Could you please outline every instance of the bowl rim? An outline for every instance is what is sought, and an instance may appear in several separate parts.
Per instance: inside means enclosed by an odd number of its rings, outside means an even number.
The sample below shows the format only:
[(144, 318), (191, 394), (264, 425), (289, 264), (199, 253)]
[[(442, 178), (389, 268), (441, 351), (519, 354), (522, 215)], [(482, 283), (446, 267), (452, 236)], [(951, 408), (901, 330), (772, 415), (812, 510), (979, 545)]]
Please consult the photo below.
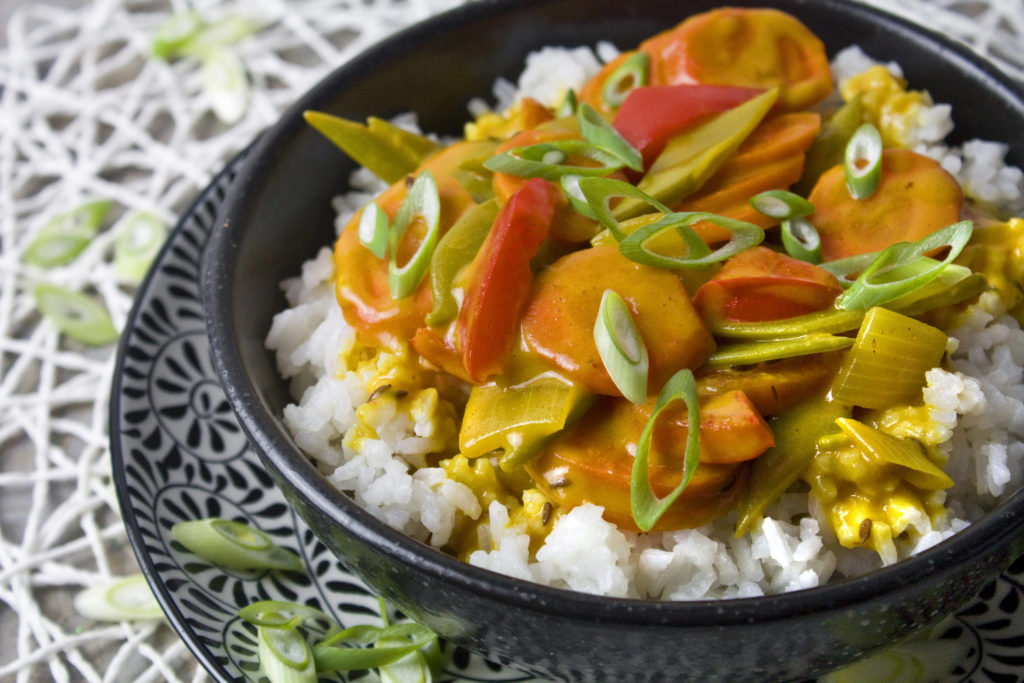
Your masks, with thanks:
[[(301, 113), (327, 98), (378, 59), (422, 39), (443, 28), (545, 4), (546, 0), (506, 0), (462, 5), (412, 25), (374, 45), (328, 74), (288, 108), (279, 121), (256, 140), (225, 199), (221, 216), (207, 246), (203, 275), (208, 330), (214, 364), (240, 424), (261, 457), (275, 468), (300, 497), (355, 538), (385, 554), (395, 562), (492, 600), (547, 614), (616, 623), (679, 626), (721, 626), (788, 619), (894, 593), (910, 584), (926, 581), (938, 567), (999, 547), (1019, 553), (1024, 547), (1010, 548), (1024, 539), (1024, 487), (966, 529), (928, 549), (888, 567), (816, 587), (758, 597), (681, 601), (607, 597), (529, 582), (465, 563), (389, 527), (332, 486), (279, 426), (258, 398), (239, 354), (230, 352), (239, 346), (228, 304), (235, 268), (215, 255), (233, 252), (244, 223), (246, 200), (251, 181), (265, 172), (274, 159), (274, 150), (305, 126)], [(813, 4), (889, 26), (932, 43), (956, 61), (966, 64), (986, 81), (986, 88), (997, 90), (1024, 109), (1024, 86), (969, 49), (934, 31), (874, 7), (844, 0), (818, 0)], [(806, 4), (806, 0), (765, 0), (763, 6)]]

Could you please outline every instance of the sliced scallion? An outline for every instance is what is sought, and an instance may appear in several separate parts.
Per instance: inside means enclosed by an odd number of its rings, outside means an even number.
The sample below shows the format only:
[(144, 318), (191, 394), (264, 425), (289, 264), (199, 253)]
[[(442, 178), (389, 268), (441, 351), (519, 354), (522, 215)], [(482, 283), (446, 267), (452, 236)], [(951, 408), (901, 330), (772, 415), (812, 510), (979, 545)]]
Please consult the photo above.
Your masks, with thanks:
[(38, 310), (45, 316), (54, 322), (63, 334), (81, 343), (93, 346), (104, 346), (117, 340), (118, 333), (107, 310), (100, 302), (85, 294), (54, 285), (45, 283), (36, 286), (33, 292)]
[(856, 130), (845, 147), (844, 168), (848, 190), (854, 199), (866, 199), (874, 193), (881, 179), (882, 155), (883, 146), (879, 131), (873, 124), (865, 123)]
[(88, 245), (111, 209), (112, 202), (108, 200), (96, 200), (88, 202), (50, 220), (42, 229), (39, 234), (26, 248), (23, 258), (26, 263), (43, 268), (51, 268), (66, 264), (75, 259)]
[[(625, 163), (617, 156), (582, 140), (569, 139), (543, 143), (511, 149), (490, 158), (482, 164), (487, 170), (528, 178), (538, 177), (551, 181), (557, 181), (563, 176), (569, 174), (584, 176), (604, 176), (621, 168)], [(594, 166), (569, 165), (564, 163), (570, 155), (581, 156), (595, 161), (598, 165)]]
[(618, 179), (597, 177), (581, 177), (577, 182), (580, 191), (585, 198), (593, 215), (603, 226), (609, 230), (616, 241), (620, 242), (625, 238), (627, 233), (622, 230), (620, 222), (614, 216), (611, 207), (611, 200), (622, 197), (631, 197), (641, 200), (658, 212), (665, 214), (672, 213), (670, 209), (632, 184)]
[(618, 293), (608, 288), (603, 294), (596, 319), (593, 333), (598, 352), (607, 371), (613, 382), (625, 398), (635, 404), (646, 402), (649, 361), (646, 346), (626, 303)]
[(606, 81), (602, 90), (602, 97), (606, 105), (615, 108), (622, 104), (631, 90), (647, 84), (649, 80), (650, 64), (650, 57), (647, 53), (638, 51), (628, 58), (611, 73)]
[(157, 602), (145, 578), (141, 573), (128, 577), (117, 579), (111, 582), (90, 587), (78, 593), (74, 599), (74, 607), (80, 614), (91, 619), (107, 621), (124, 621), (158, 619), (164, 617), (164, 613)]
[(580, 187), (581, 176), (568, 174), (562, 176), (560, 180), (560, 184), (564, 193), (573, 209), (585, 217), (597, 220), (596, 215), (590, 206)]
[(371, 201), (363, 208), (358, 226), (358, 237), (360, 242), (379, 259), (383, 259), (387, 252), (389, 227), (390, 221), (388, 216), (375, 201)]
[[(403, 204), (396, 215), (390, 232), (389, 257), (389, 288), (391, 297), (396, 300), (409, 296), (416, 290), (426, 273), (439, 238), (440, 228), (440, 198), (435, 180), (429, 170), (424, 170), (415, 180)], [(399, 265), (399, 248), (403, 237), (410, 227), (419, 221), (426, 227), (419, 246), (403, 265)]]
[[(383, 628), (366, 625), (350, 627), (331, 636), (316, 644), (313, 649), (317, 670), (322, 673), (334, 671), (346, 671), (376, 668), (387, 665), (434, 642), (437, 637), (432, 631), (418, 624), (407, 623), (387, 626)], [(382, 640), (401, 639), (401, 644), (377, 646), (378, 641)], [(352, 645), (376, 645), (372, 648), (340, 647), (341, 644)]]
[(159, 59), (169, 60), (182, 54), (186, 51), (186, 46), (190, 44), (202, 30), (203, 22), (199, 14), (193, 10), (185, 10), (171, 15), (161, 23), (153, 37), (151, 48), (151, 53)]
[(752, 197), (749, 202), (757, 211), (767, 216), (781, 220), (803, 217), (809, 215), (814, 212), (814, 207), (807, 199), (786, 190), (768, 190)]
[(622, 137), (614, 127), (599, 113), (591, 106), (585, 102), (578, 105), (577, 116), (583, 138), (592, 145), (613, 155), (619, 159), (628, 167), (636, 171), (643, 171), (643, 159), (641, 154), (635, 147)]
[(214, 115), (225, 124), (233, 124), (240, 120), (248, 107), (249, 97), (249, 86), (247, 74), (240, 58), (234, 50), (226, 46), (212, 46), (203, 51), (201, 57), (201, 74), (203, 89)]
[[(738, 253), (761, 243), (765, 237), (763, 231), (756, 225), (714, 214), (703, 212), (680, 212), (670, 214), (656, 222), (642, 227), (624, 238), (620, 244), (620, 252), (627, 258), (636, 262), (666, 269), (689, 268), (702, 268), (729, 258)], [(685, 257), (676, 257), (654, 252), (647, 247), (647, 242), (662, 233), (671, 230), (678, 231), (690, 247), (690, 253)], [(732, 235), (725, 244), (712, 251), (707, 246), (690, 226), (701, 221), (712, 223), (729, 231)]]
[(844, 288), (849, 288), (857, 279), (849, 276), (856, 276), (862, 272), (879, 256), (879, 252), (869, 252), (819, 264), (817, 265), (833, 274)]
[(270, 569), (294, 571), (301, 571), (304, 567), (301, 559), (293, 552), (279, 546), (263, 531), (241, 522), (217, 518), (177, 522), (171, 529), (172, 537), (193, 553), (213, 563), (226, 568), (250, 570)]
[[(861, 273), (855, 282), (837, 301), (838, 308), (849, 310), (867, 310), (908, 294), (926, 285), (938, 277), (957, 257), (970, 239), (974, 224), (969, 220), (959, 222), (937, 231), (916, 242), (902, 242), (891, 245), (881, 252)], [(947, 247), (949, 248), (945, 258), (940, 262), (923, 254)]]
[(784, 248), (789, 255), (800, 260), (814, 264), (819, 264), (822, 259), (821, 241), (818, 232), (809, 221), (802, 217), (784, 219), (780, 225), (781, 240)]
[(333, 620), (320, 610), (308, 605), (272, 600), (263, 600), (248, 605), (239, 610), (239, 617), (254, 625), (278, 628), (295, 628), (310, 619), (316, 619), (327, 625), (334, 625)]
[(570, 116), (574, 114), (578, 105), (578, 99), (575, 90), (571, 88), (565, 91), (565, 95), (555, 111), (556, 118), (562, 118)]
[[(638, 441), (631, 475), (630, 492), (632, 513), (637, 526), (644, 531), (649, 531), (682, 493), (697, 470), (700, 454), (699, 426), (700, 420), (696, 384), (692, 371), (685, 369), (672, 376), (660, 391), (653, 411)], [(651, 488), (648, 464), (654, 429), (657, 419), (669, 404), (678, 400), (684, 401), (687, 409), (688, 434), (681, 481), (672, 492), (660, 500)]]
[(304, 635), (297, 628), (282, 628), (259, 626), (257, 630), (258, 654), (262, 671), (272, 683), (314, 683), (318, 680), (316, 664), (310, 647)]
[(169, 231), (167, 224), (151, 212), (135, 211), (125, 216), (115, 227), (117, 234), (114, 250), (114, 262), (115, 272), (122, 281), (134, 284), (141, 282), (164, 242)]

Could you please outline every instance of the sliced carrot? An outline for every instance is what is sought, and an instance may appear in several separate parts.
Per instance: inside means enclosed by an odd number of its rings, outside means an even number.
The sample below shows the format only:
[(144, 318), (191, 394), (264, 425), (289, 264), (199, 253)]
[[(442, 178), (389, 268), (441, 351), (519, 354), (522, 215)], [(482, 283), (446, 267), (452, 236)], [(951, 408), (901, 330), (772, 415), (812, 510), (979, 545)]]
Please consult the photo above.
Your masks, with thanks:
[(766, 247), (758, 246), (741, 252), (728, 261), (719, 272), (695, 293), (694, 303), (705, 321), (739, 321), (752, 322), (783, 319), (828, 308), (843, 291), (835, 276), (819, 267), (774, 251)]
[(616, 247), (606, 246), (583, 249), (563, 257), (535, 276), (533, 291), (524, 313), (522, 326), (524, 338), (533, 351), (553, 364), (572, 380), (599, 394), (621, 395), (609, 376), (599, 356), (592, 334), (604, 289), (614, 289), (629, 306), (649, 353), (650, 372), (648, 387), (655, 394), (667, 379), (679, 369), (699, 367), (715, 348), (713, 339), (691, 302), (690, 298), (678, 277), (668, 271), (632, 262), (621, 255)]
[[(376, 259), (358, 240), (359, 212), (347, 225), (335, 244), (334, 257), (336, 272), (335, 292), (345, 318), (355, 329), (359, 340), (367, 344), (378, 344), (394, 349), (408, 341), (423, 323), (424, 316), (432, 309), (432, 293), (429, 278), (425, 278), (410, 296), (396, 301), (391, 298), (388, 281), (388, 259)], [(452, 176), (440, 175), (435, 178), (441, 200), (441, 230), (446, 231), (474, 202), (467, 190)], [(381, 209), (393, 219), (405, 198), (407, 186), (404, 179), (393, 185), (376, 199)], [(411, 228), (406, 234), (400, 247), (402, 251), (414, 251), (423, 237)]]
[(817, 182), (809, 197), (816, 211), (808, 218), (820, 233), (823, 259), (829, 261), (868, 252), (880, 251), (895, 242), (916, 241), (959, 220), (964, 200), (962, 190), (954, 178), (932, 159), (907, 149), (887, 149), (883, 152), (881, 178), (878, 187), (870, 197), (860, 200), (854, 199), (847, 188), (843, 166), (836, 166), (825, 172)]
[[(734, 156), (724, 163), (698, 191), (690, 195), (672, 208), (682, 211), (705, 211), (756, 224), (763, 228), (773, 227), (778, 221), (756, 211), (750, 204), (749, 199), (760, 192), (775, 189), (785, 189), (799, 180), (803, 173), (805, 155), (820, 129), (821, 116), (808, 111), (774, 116), (764, 121), (738, 149)], [(702, 222), (693, 227), (705, 241), (711, 244), (729, 239), (729, 233), (715, 224)]]
[[(653, 408), (653, 400), (644, 406), (636, 406), (623, 399), (605, 397), (600, 399), (582, 418), (553, 441), (525, 467), (537, 485), (553, 501), (570, 508), (587, 502), (604, 507), (604, 518), (626, 530), (637, 531), (630, 504), (630, 483), (634, 448)], [(685, 490), (655, 526), (655, 531), (698, 527), (723, 514), (736, 505), (745, 491), (748, 471), (744, 464), (702, 462)], [(661, 421), (665, 426), (651, 451), (649, 473), (652, 488), (657, 496), (665, 496), (680, 482), (687, 428), (663, 414)]]
[(742, 390), (762, 416), (775, 416), (818, 393), (831, 382), (839, 368), (844, 354), (836, 351), (768, 362), (750, 368), (700, 369), (696, 374), (699, 399), (703, 401), (736, 390)]
[(828, 97), (833, 89), (829, 60), (823, 44), (806, 26), (789, 14), (773, 9), (727, 7), (692, 16), (676, 27), (642, 43), (639, 49), (651, 55), (652, 84), (697, 83), (740, 86), (765, 89), (780, 87), (780, 99), (785, 109), (792, 111), (809, 108)]

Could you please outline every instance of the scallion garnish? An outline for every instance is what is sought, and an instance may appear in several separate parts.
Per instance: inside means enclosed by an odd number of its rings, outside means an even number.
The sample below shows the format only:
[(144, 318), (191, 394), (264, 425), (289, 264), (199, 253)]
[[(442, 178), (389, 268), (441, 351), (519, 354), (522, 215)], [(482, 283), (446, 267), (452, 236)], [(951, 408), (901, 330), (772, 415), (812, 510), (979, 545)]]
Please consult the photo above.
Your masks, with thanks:
[(81, 343), (93, 346), (104, 346), (117, 340), (118, 333), (107, 310), (100, 302), (85, 294), (54, 285), (45, 283), (36, 286), (33, 292), (38, 310), (45, 316), (54, 322), (63, 334)]
[(153, 37), (151, 48), (152, 54), (161, 59), (169, 60), (184, 53), (186, 46), (192, 43), (203, 27), (203, 22), (199, 14), (193, 10), (185, 10), (171, 15), (161, 23)]
[(581, 176), (568, 174), (562, 176), (560, 180), (560, 184), (563, 191), (573, 209), (585, 217), (597, 220), (596, 215), (590, 206), (580, 187)]
[(752, 197), (749, 202), (757, 211), (767, 216), (781, 220), (803, 217), (812, 214), (815, 208), (807, 199), (786, 190), (768, 190)]
[(844, 167), (847, 186), (852, 197), (856, 199), (866, 199), (874, 193), (878, 185), (881, 175), (883, 145), (878, 129), (870, 123), (865, 123), (856, 130), (846, 145), (844, 159)]
[(318, 679), (316, 663), (311, 649), (304, 635), (297, 628), (282, 628), (263, 626), (257, 626), (258, 653), (260, 664), (264, 674), (273, 683), (315, 683)]
[(133, 284), (141, 282), (167, 237), (168, 225), (151, 212), (135, 211), (125, 216), (114, 228), (117, 234), (114, 250), (114, 263), (115, 271), (121, 280)]
[[(416, 290), (425, 275), (439, 238), (440, 228), (440, 198), (435, 180), (429, 170), (424, 170), (415, 180), (404, 202), (396, 215), (390, 232), (389, 287), (391, 297), (396, 300), (409, 296)], [(419, 246), (403, 265), (399, 266), (399, 247), (403, 237), (410, 227), (420, 222), (426, 228)]]
[(26, 263), (43, 268), (51, 268), (66, 264), (76, 258), (98, 232), (99, 227), (107, 215), (112, 205), (109, 200), (98, 200), (88, 202), (54, 218), (43, 227), (39, 234), (26, 248), (23, 258)]
[(627, 235), (622, 229), (619, 221), (614, 216), (610, 206), (611, 200), (621, 197), (631, 197), (641, 200), (660, 213), (667, 214), (672, 213), (670, 209), (632, 184), (624, 181), (611, 178), (589, 177), (583, 177), (578, 179), (577, 184), (581, 193), (585, 197), (593, 215), (603, 226), (609, 230), (616, 241), (621, 242)]
[(617, 292), (609, 289), (604, 291), (596, 319), (593, 333), (598, 352), (609, 375), (624, 397), (635, 404), (641, 404), (646, 401), (649, 360), (646, 346), (626, 303)]
[(127, 621), (156, 619), (163, 618), (164, 614), (156, 600), (145, 578), (141, 573), (131, 576), (117, 579), (107, 583), (90, 587), (77, 594), (74, 599), (74, 607), (80, 614), (91, 619), (107, 621)]
[(783, 220), (780, 225), (781, 244), (789, 255), (803, 261), (814, 264), (819, 264), (822, 259), (821, 242), (820, 237), (816, 229), (805, 217), (796, 217)]
[(636, 171), (643, 171), (643, 159), (641, 154), (635, 147), (622, 137), (614, 127), (599, 113), (590, 105), (585, 102), (578, 105), (577, 116), (583, 138), (592, 145), (609, 153), (621, 160), (628, 167)]
[(204, 90), (212, 111), (219, 120), (230, 125), (240, 120), (247, 109), (249, 98), (249, 87), (248, 78), (243, 64), (235, 51), (227, 46), (210, 46), (201, 53), (201, 76)]
[(555, 111), (556, 118), (562, 118), (570, 116), (574, 114), (578, 105), (578, 99), (575, 90), (571, 88), (566, 90), (562, 100)]
[(614, 108), (620, 106), (625, 100), (629, 92), (633, 89), (647, 84), (649, 79), (650, 65), (650, 57), (646, 52), (638, 51), (625, 60), (621, 65), (612, 72), (606, 81), (602, 90), (602, 97), (606, 105)]
[(388, 237), (390, 221), (388, 216), (375, 201), (371, 201), (363, 208), (358, 227), (358, 240), (379, 259), (383, 259), (387, 252), (388, 244)]
[[(637, 526), (643, 531), (649, 531), (682, 493), (692, 478), (699, 464), (700, 450), (699, 429), (700, 419), (696, 383), (692, 372), (684, 368), (671, 377), (661, 390), (652, 413), (638, 441), (631, 475), (630, 492), (632, 513)], [(687, 407), (688, 434), (681, 481), (672, 492), (660, 500), (651, 488), (648, 465), (656, 420), (673, 401), (682, 400)]]
[[(620, 251), (625, 257), (638, 263), (669, 269), (705, 267), (731, 257), (738, 253), (761, 243), (765, 237), (763, 231), (756, 225), (714, 214), (703, 212), (679, 212), (666, 215), (663, 219), (642, 227), (625, 237), (619, 245)], [(684, 258), (657, 253), (647, 248), (647, 242), (661, 234), (671, 230), (677, 231), (687, 244), (689, 252)], [(691, 226), (702, 220), (724, 228), (731, 233), (730, 240), (712, 252)]]
[(279, 546), (263, 531), (240, 522), (218, 518), (177, 522), (171, 529), (171, 536), (193, 553), (213, 563), (227, 568), (249, 570), (271, 569), (294, 571), (301, 571), (304, 567), (302, 561), (295, 553)]
[[(584, 176), (604, 176), (621, 168), (625, 164), (618, 156), (582, 140), (567, 139), (510, 149), (483, 162), (484, 167), (491, 171), (527, 178), (539, 177), (551, 181), (557, 181), (563, 176), (569, 174)], [(581, 156), (595, 161), (598, 165), (594, 166), (569, 165), (564, 163), (570, 155)]]
[(302, 624), (308, 619), (318, 619), (326, 625), (334, 625), (334, 621), (322, 611), (317, 608), (308, 605), (272, 600), (263, 600), (248, 605), (239, 610), (238, 614), (240, 618), (254, 625), (278, 628), (293, 628)]
[[(405, 623), (387, 626), (383, 628), (366, 625), (354, 626), (339, 632), (314, 645), (313, 652), (317, 670), (321, 672), (360, 670), (385, 666), (437, 641), (437, 635), (425, 627), (414, 623)], [(399, 640), (397, 644), (378, 645), (379, 640)], [(341, 646), (342, 645), (375, 645), (371, 648), (364, 648)]]
[[(884, 250), (862, 271), (857, 279), (837, 301), (838, 308), (849, 310), (862, 310), (881, 305), (915, 291), (936, 279), (957, 257), (969, 241), (973, 231), (973, 222), (968, 220), (956, 223), (935, 232), (916, 242), (902, 242), (891, 245)], [(941, 262), (928, 257), (924, 254), (947, 247), (949, 251)]]
[(836, 260), (817, 264), (822, 268), (833, 274), (844, 288), (849, 288), (855, 282), (856, 278), (850, 276), (856, 276), (869, 266), (879, 255), (879, 252), (868, 252)]

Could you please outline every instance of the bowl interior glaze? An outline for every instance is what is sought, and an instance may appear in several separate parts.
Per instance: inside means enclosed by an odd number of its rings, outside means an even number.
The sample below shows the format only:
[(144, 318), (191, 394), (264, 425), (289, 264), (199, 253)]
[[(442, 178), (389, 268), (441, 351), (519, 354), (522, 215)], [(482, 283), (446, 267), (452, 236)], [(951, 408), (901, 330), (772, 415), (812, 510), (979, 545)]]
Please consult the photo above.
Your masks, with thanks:
[[(821, 588), (765, 598), (718, 602), (666, 603), (598, 598), (529, 584), (471, 567), (407, 538), (373, 518), (328, 484), (293, 444), (279, 418), (290, 397), (263, 342), (273, 316), (287, 305), (277, 285), (334, 238), (331, 198), (344, 191), (354, 164), (302, 121), (302, 110), (317, 109), (356, 120), (416, 110), (423, 130), (459, 135), (471, 97), (486, 97), (498, 75), (514, 81), (528, 52), (546, 45), (591, 46), (605, 39), (624, 49), (714, 4), (695, 0), (514, 0), (473, 3), (397, 34), (337, 70), (308, 93), (255, 143), (233, 186), (205, 258), (204, 291), (214, 361), (239, 420), (280, 487), (317, 534), (369, 585), (439, 633), (499, 660), (541, 675), (578, 680), (663, 680), (678, 677), (772, 680), (815, 675), (888, 643), (955, 610), (1022, 550), (1024, 495), (1020, 492), (965, 533), (894, 567)], [(978, 136), (1008, 144), (1010, 164), (1024, 165), (1024, 102), (1018, 85), (959, 46), (898, 19), (844, 0), (777, 0), (773, 2), (733, 2), (734, 6), (774, 6), (796, 15), (825, 42), (830, 53), (857, 42), (875, 59), (899, 61), (912, 88), (929, 90), (936, 102), (951, 103), (957, 128), (949, 139), (954, 143)]]

